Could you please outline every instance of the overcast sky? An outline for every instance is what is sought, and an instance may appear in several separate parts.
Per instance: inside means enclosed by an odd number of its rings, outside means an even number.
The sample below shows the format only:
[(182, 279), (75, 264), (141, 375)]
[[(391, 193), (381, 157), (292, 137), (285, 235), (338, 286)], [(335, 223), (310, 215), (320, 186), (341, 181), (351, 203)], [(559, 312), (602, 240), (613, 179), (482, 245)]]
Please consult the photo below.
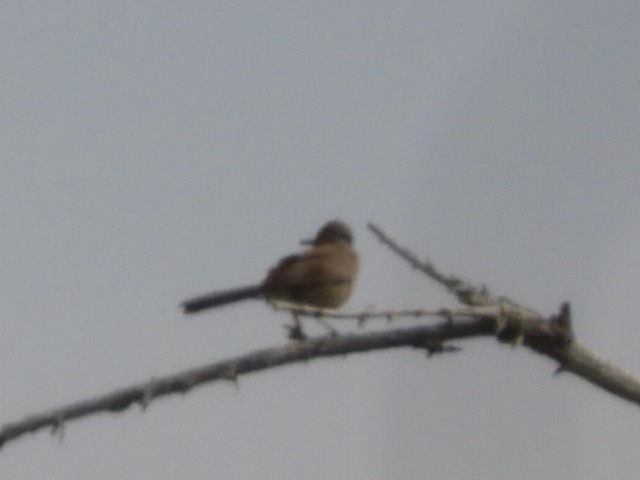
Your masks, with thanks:
[[(445, 269), (549, 315), (565, 300), (572, 301), (577, 338), (631, 371), (640, 372), (640, 324), (637, 318), (640, 261), (640, 4), (636, 1), (508, 1), (292, 2), (165, 1), (49, 2), (7, 0), (0, 8), (0, 58), (2, 111), (0, 118), (0, 283), (3, 311), (0, 321), (0, 423), (167, 374), (285, 342), (286, 315), (273, 312), (261, 302), (250, 302), (185, 319), (176, 307), (182, 299), (208, 290), (258, 282), (269, 267), (327, 220), (340, 217), (352, 224), (363, 264), (356, 292), (345, 309), (454, 305), (453, 300), (390, 253), (366, 231), (366, 222), (375, 221), (401, 242)], [(638, 409), (569, 375), (551, 376), (556, 365), (523, 349), (478, 340), (460, 343), (462, 353), (426, 360), (420, 352), (404, 350), (317, 361), (243, 377), (237, 386), (218, 384), (154, 402), (148, 410), (96, 416), (67, 425), (62, 443), (44, 432), (7, 445), (0, 453), (0, 477), (10, 479), (313, 479), (635, 479), (639, 470), (640, 419)], [(340, 322), (343, 332), (356, 328)]]

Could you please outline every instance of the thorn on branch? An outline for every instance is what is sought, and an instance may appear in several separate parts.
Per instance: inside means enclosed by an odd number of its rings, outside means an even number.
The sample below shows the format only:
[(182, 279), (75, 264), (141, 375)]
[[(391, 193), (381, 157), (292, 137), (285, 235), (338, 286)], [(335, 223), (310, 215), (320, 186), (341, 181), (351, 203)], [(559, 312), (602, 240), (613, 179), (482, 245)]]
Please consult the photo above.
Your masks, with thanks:
[(151, 382), (149, 385), (142, 390), (142, 393), (139, 401), (142, 411), (145, 411), (148, 407), (152, 400), (154, 395), (152, 384)]
[(239, 390), (239, 386), (238, 373), (237, 365), (230, 365), (222, 370), (221, 378), (233, 383), (236, 390)]
[(443, 317), (444, 321), (445, 327), (450, 327), (453, 323), (453, 315), (450, 309), (448, 308), (443, 308), (438, 311), (438, 315), (442, 317)]
[(564, 346), (574, 340), (574, 336), (572, 324), (571, 311), (570, 303), (565, 301), (561, 305), (558, 314), (552, 316), (548, 321), (553, 333), (557, 335), (557, 337)]
[(425, 346), (427, 353), (427, 358), (431, 358), (435, 355), (446, 353), (451, 353), (461, 351), (461, 348), (456, 346), (446, 344), (443, 342), (436, 342)]
[(238, 377), (237, 367), (233, 365), (229, 365), (228, 367), (223, 370), (221, 377), (227, 380), (232, 382), (237, 383)]
[(51, 430), (51, 435), (55, 438), (61, 443), (64, 439), (64, 418), (61, 416), (56, 416), (52, 425)]
[(553, 373), (553, 376), (557, 376), (567, 370), (566, 369), (564, 365), (559, 365), (555, 370)]
[(429, 339), (415, 345), (415, 348), (421, 348), (426, 350), (426, 355), (428, 359), (438, 354), (458, 352), (462, 349), (456, 346), (447, 344), (442, 340), (437, 340)]

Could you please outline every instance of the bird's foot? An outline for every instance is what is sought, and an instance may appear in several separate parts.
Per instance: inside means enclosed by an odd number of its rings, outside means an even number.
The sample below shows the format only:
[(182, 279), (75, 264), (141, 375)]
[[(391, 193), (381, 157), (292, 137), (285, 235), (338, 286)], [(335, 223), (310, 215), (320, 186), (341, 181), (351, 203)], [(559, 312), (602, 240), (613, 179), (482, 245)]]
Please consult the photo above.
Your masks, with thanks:
[(287, 335), (289, 339), (296, 341), (302, 341), (308, 338), (299, 324), (297, 325), (285, 325), (285, 329), (288, 331)]

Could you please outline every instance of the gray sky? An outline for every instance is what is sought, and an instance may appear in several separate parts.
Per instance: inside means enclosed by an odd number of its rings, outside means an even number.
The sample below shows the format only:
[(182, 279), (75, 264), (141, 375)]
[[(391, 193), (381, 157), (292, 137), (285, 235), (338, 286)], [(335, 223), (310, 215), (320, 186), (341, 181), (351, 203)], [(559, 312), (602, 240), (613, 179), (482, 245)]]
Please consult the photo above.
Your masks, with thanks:
[[(364, 261), (358, 289), (346, 308), (439, 306), (453, 301), (377, 243), (364, 227), (373, 219), (399, 240), (444, 268), (549, 314), (564, 300), (572, 301), (578, 338), (631, 371), (640, 372), (636, 302), (640, 273), (640, 28), (640, 4), (634, 1), (600, 2), (465, 1), (427, 2), (56, 2), (3, 2), (0, 24), (2, 111), (0, 118), (0, 286), (2, 293), (0, 423), (157, 376), (285, 342), (282, 326), (288, 319), (255, 301), (186, 320), (176, 305), (191, 294), (258, 281), (267, 267), (331, 217), (351, 222)], [(10, 444), (0, 452), (0, 477), (19, 479), (278, 479), (566, 478), (638, 478), (640, 422), (637, 409), (568, 375), (552, 377), (554, 366), (549, 360), (487, 340), (462, 343), (463, 353), (427, 360), (417, 352), (400, 351), (313, 362), (245, 377), (238, 386), (216, 385), (153, 403), (148, 411), (98, 416), (68, 425), (63, 443), (44, 433)]]

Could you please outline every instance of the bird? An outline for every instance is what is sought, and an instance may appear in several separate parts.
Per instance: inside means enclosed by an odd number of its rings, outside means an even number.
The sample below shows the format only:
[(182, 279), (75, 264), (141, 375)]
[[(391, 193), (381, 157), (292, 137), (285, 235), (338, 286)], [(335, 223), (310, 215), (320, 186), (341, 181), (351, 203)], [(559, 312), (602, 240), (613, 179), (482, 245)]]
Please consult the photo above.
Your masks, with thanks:
[(313, 240), (306, 240), (301, 243), (311, 246), (303, 252), (284, 257), (272, 268), (268, 271), (264, 280), (260, 283), (213, 292), (188, 299), (180, 304), (184, 313), (190, 314), (248, 299), (263, 298), (270, 302), (283, 302), (298, 305), (305, 305), (325, 309), (334, 309), (346, 302), (352, 291), (359, 269), (359, 257), (353, 246), (353, 236), (350, 228), (343, 220), (331, 220), (321, 227)]

